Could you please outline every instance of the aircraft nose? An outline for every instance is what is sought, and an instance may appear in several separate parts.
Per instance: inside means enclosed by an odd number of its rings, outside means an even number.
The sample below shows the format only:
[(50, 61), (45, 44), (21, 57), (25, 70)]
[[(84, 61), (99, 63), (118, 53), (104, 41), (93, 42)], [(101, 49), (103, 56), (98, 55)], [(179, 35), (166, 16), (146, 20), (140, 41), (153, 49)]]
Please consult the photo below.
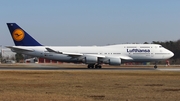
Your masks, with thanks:
[(173, 57), (174, 55), (174, 53), (170, 51), (170, 57)]

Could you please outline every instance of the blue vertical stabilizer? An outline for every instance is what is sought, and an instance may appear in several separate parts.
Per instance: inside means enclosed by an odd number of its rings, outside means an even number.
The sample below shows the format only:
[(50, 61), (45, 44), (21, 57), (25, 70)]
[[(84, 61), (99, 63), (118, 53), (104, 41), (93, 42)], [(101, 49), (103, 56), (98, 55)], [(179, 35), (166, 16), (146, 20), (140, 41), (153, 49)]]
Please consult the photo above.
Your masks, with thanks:
[(38, 42), (26, 32), (20, 27), (15, 23), (7, 23), (7, 25), (11, 34), (13, 40), (16, 46), (43, 46)]

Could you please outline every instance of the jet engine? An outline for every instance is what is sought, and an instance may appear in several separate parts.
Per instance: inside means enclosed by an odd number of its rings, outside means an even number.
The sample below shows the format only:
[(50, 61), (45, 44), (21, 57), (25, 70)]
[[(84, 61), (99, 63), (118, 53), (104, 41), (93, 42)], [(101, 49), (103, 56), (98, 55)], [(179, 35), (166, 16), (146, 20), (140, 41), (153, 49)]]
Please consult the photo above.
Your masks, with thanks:
[(119, 58), (109, 58), (105, 60), (104, 63), (111, 65), (120, 65), (121, 63), (121, 59)]
[(94, 64), (98, 62), (98, 57), (94, 56), (86, 56), (83, 60), (84, 63), (89, 64)]

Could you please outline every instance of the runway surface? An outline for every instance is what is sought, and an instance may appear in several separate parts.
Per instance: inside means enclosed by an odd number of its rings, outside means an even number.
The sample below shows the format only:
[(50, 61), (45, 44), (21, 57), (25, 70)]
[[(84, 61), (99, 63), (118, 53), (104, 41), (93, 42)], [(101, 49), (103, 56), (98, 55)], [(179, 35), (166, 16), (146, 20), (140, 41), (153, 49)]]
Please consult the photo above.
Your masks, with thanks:
[(115, 68), (107, 67), (99, 69), (89, 69), (85, 67), (86, 68), (78, 67), (79, 66), (75, 67), (65, 67), (61, 66), (63, 67), (49, 66), (35, 65), (31, 67), (27, 66), (19, 66), (21, 67), (15, 66), (2, 66), (0, 67), (0, 71), (5, 70), (48, 70), (46, 71), (51, 70), (56, 70), (60, 71), (65, 70), (75, 70), (73, 71), (80, 70), (86, 70), (84, 71), (92, 70), (96, 71), (97, 70), (99, 71), (103, 70), (120, 71), (175, 71), (180, 72), (180, 67), (163, 67), (162, 69), (162, 67), (155, 69), (152, 67), (117, 67)]

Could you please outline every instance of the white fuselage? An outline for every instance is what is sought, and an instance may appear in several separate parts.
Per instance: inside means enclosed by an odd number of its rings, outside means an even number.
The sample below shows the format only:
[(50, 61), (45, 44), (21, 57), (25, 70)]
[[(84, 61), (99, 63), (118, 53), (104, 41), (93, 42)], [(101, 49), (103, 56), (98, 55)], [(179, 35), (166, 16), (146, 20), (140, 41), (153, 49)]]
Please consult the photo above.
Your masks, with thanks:
[[(37, 57), (48, 58), (46, 59), (58, 60), (64, 62), (82, 62), (82, 60), (83, 58), (91, 56), (96, 57), (103, 60), (113, 58), (118, 58), (122, 60), (122, 62), (135, 61), (142, 61), (140, 62), (149, 61), (155, 61), (162, 60), (170, 58), (174, 55), (172, 52), (165, 48), (160, 45), (156, 44), (117, 44), (119, 45), (100, 46), (60, 46), (62, 47), (56, 46), (13, 46), (14, 47), (15, 47), (32, 50), (33, 51), (15, 51), (23, 54), (30, 55)], [(68, 53), (66, 54), (60, 54), (52, 52), (50, 52), (45, 48), (49, 48), (55, 50), (53, 51)], [(80, 56), (78, 54), (84, 54)]]

